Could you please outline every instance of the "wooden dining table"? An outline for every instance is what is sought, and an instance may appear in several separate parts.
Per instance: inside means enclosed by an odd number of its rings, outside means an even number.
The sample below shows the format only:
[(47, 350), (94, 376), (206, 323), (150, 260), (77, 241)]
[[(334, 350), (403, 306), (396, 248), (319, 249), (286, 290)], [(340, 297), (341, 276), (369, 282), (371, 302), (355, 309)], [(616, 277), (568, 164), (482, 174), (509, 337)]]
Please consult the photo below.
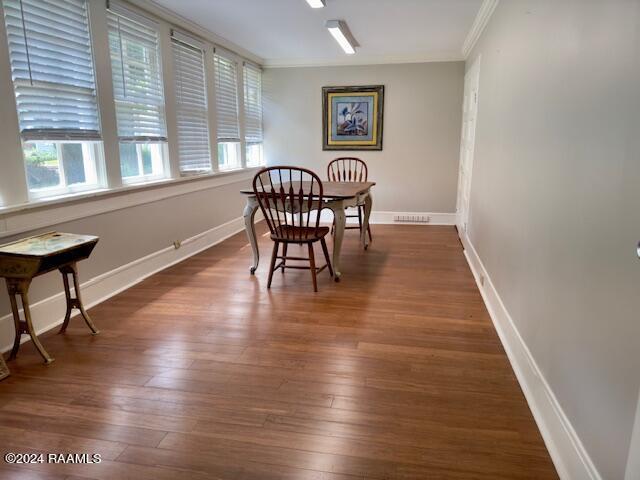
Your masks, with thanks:
[[(360, 239), (363, 248), (367, 249), (369, 245), (369, 240), (367, 232), (372, 205), (372, 197), (371, 190), (376, 182), (338, 182), (327, 181), (322, 182), (323, 190), (323, 204), (318, 207), (322, 209), (330, 209), (333, 213), (335, 221), (332, 260), (335, 282), (339, 281), (342, 275), (340, 263), (340, 254), (343, 241), (346, 223), (345, 208), (354, 207), (358, 205), (364, 205), (364, 213)], [(245, 227), (253, 253), (253, 263), (250, 268), (250, 273), (254, 275), (259, 263), (259, 250), (255, 228), (255, 214), (259, 208), (259, 204), (253, 189), (244, 189), (240, 192), (248, 198), (244, 211), (244, 217)]]

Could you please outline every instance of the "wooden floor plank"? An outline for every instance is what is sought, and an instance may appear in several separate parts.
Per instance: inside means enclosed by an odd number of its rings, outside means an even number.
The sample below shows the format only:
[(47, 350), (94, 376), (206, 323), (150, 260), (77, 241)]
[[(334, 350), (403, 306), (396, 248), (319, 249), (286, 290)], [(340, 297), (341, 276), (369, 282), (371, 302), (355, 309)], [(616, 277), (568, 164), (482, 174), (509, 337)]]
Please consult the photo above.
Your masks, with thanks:
[[(324, 271), (318, 278), (319, 293), (313, 293), (308, 272), (276, 273), (271, 290), (266, 290), (266, 268), (262, 265), (255, 276), (248, 275), (250, 252), (244, 232), (150, 278), (94, 308), (90, 312), (102, 334), (93, 337), (76, 317), (65, 335), (45, 334), (41, 339), (57, 362), (45, 367), (29, 343), (22, 348), (18, 359), (9, 363), (13, 375), (0, 384), (0, 452), (101, 453), (103, 462), (96, 465), (0, 465), (0, 478), (91, 479), (359, 480), (368, 479), (556, 479), (557, 475), (467, 265), (453, 227), (375, 225), (373, 245), (366, 252), (359, 247), (356, 234), (348, 234), (343, 246), (343, 280), (335, 284)], [(259, 242), (264, 253), (272, 246), (261, 224)], [(298, 255), (295, 244), (289, 254)]]
[(24, 449), (34, 449), (40, 451), (53, 453), (60, 452), (99, 452), (104, 460), (113, 460), (119, 456), (126, 448), (126, 444), (116, 442), (99, 440), (62, 434), (13, 428), (4, 426), (0, 426), (0, 436), (5, 442), (9, 442), (16, 452), (24, 451)]

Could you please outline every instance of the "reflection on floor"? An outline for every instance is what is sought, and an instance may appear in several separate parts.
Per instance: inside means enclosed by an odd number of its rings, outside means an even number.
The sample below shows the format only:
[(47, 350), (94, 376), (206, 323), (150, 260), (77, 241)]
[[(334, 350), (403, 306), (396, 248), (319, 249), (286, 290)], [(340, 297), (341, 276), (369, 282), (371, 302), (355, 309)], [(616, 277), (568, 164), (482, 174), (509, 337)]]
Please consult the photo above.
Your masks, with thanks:
[(373, 225), (374, 244), (365, 252), (358, 247), (357, 232), (349, 231), (343, 249), (343, 281), (334, 284), (325, 270), (319, 277), (319, 293), (313, 294), (309, 271), (276, 272), (271, 290), (266, 290), (267, 257), (272, 245), (267, 235), (260, 238), (263, 261), (255, 277), (248, 274), (251, 253), (243, 233), (153, 277), (90, 310), (102, 333), (93, 338), (79, 319), (73, 319), (66, 335), (44, 334), (41, 338), (56, 362), (45, 368), (30, 343), (23, 346), (18, 360), (10, 363), (13, 376), (0, 384), (0, 449), (16, 452), (100, 453), (103, 462), (97, 465), (0, 465), (0, 477), (61, 479), (73, 476), (92, 478), (179, 479), (483, 479), (558, 478), (472, 278), (453, 227)]

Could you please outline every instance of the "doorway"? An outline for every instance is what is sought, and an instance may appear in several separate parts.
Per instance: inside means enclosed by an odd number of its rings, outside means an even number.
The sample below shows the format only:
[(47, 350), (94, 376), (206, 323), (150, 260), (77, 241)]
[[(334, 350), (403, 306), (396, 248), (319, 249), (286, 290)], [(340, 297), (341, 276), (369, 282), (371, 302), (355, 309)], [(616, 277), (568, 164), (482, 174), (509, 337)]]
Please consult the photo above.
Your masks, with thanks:
[(468, 227), (470, 203), (471, 183), (475, 142), (475, 137), (478, 107), (478, 99), (480, 64), (480, 57), (478, 57), (465, 74), (464, 85), (463, 113), (461, 138), (460, 159), (459, 168), (456, 224), (458, 229), (459, 235), (466, 235)]

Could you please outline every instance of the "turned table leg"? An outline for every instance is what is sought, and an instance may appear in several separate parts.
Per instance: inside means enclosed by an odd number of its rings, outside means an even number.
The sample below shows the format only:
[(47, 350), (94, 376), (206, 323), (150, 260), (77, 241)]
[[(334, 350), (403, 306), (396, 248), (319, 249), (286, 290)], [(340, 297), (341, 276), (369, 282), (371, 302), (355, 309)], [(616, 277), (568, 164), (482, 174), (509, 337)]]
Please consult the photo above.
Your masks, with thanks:
[(14, 343), (8, 360), (13, 360), (16, 356), (20, 346), (20, 342), (22, 333), (22, 323), (20, 318), (16, 295), (16, 290), (10, 283), (7, 279), (7, 286), (10, 302), (12, 314), (14, 322), (14, 326), (15, 334)]
[[(22, 334), (29, 334), (34, 345), (44, 360), (45, 364), (51, 364), (54, 360), (44, 348), (38, 338), (33, 326), (28, 297), (28, 289), (30, 284), (30, 280), (20, 279), (8, 279), (6, 281), (13, 315), (16, 334), (13, 347), (10, 356), (10, 360), (15, 358), (18, 352), (20, 345), (20, 339)], [(17, 299), (20, 296), (22, 304), (25, 320), (21, 322), (19, 314)]]
[(255, 196), (249, 196), (243, 214), (245, 224), (245, 228), (253, 253), (253, 263), (250, 269), (250, 273), (253, 275), (257, 269), (259, 262), (259, 251), (255, 228), (255, 214), (259, 207), (259, 204)]
[(1, 380), (9, 376), (10, 372), (2, 355), (1, 353), (0, 356), (0, 380)]
[(334, 212), (334, 222), (335, 226), (334, 233), (334, 240), (332, 260), (334, 273), (334, 281), (339, 282), (342, 275), (340, 261), (340, 256), (346, 223), (345, 210), (344, 202), (340, 200), (329, 202), (328, 206)]
[[(93, 323), (89, 315), (86, 311), (82, 303), (76, 263), (72, 263), (59, 268), (63, 278), (66, 301), (66, 311), (64, 320), (59, 332), (60, 333), (64, 333), (69, 323), (71, 313), (74, 308), (78, 309), (85, 322), (92, 332), (96, 336), (99, 332)], [(69, 275), (72, 276), (75, 298), (71, 294)]]
[(363, 245), (365, 250), (367, 250), (370, 243), (370, 217), (372, 209), (372, 197), (371, 192), (368, 192), (364, 199), (364, 216), (360, 231), (361, 235), (361, 241)]

